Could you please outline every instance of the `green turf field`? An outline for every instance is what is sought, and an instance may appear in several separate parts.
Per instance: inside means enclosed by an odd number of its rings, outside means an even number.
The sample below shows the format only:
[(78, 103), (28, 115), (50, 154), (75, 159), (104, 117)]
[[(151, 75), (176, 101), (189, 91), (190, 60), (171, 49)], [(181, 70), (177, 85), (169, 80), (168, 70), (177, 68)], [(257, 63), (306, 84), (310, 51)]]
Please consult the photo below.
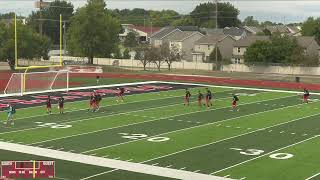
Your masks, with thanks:
[[(319, 153), (320, 143), (320, 103), (318, 95), (312, 95), (312, 101), (307, 104), (302, 104), (300, 94), (287, 92), (271, 92), (237, 88), (213, 87), (209, 88), (214, 92), (213, 108), (197, 107), (196, 96), (198, 90), (204, 91), (204, 86), (190, 89), (193, 96), (190, 106), (183, 106), (184, 90), (173, 90), (130, 95), (125, 97), (125, 102), (119, 103), (112, 97), (103, 99), (101, 111), (95, 113), (87, 111), (88, 101), (79, 101), (66, 104), (66, 113), (62, 115), (58, 114), (55, 106), (53, 115), (47, 115), (44, 107), (32, 107), (17, 110), (15, 127), (0, 125), (0, 141), (73, 153), (87, 157), (98, 157), (173, 169), (234, 179), (267, 180), (289, 180), (320, 179), (320, 157)], [(152, 180), (175, 179), (164, 174), (163, 176), (148, 171), (142, 172), (135, 172), (111, 168), (107, 165), (101, 166), (62, 159), (54, 159), (50, 156), (18, 152), (14, 149), (8, 150), (1, 149), (0, 154), (0, 160), (39, 160), (50, 159), (56, 160), (56, 179), (74, 180), (81, 179), (114, 180)], [(239, 111), (231, 111), (231, 101), (233, 92), (239, 94)], [(6, 114), (0, 111), (0, 119), (6, 119)]]

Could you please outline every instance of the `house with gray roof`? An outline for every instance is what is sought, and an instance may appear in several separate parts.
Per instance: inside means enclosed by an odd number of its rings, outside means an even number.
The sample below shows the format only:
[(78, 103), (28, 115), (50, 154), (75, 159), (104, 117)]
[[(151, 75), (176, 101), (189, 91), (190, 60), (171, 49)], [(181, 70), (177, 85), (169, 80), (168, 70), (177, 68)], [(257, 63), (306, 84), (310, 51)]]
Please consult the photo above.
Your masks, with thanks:
[(196, 26), (178, 26), (176, 27), (168, 26), (161, 29), (157, 32), (151, 35), (150, 39), (151, 45), (155, 47), (159, 47), (163, 44), (164, 44), (168, 43), (170, 38), (176, 36), (176, 34), (179, 34), (179, 32), (199, 32), (199, 28)]
[(193, 57), (193, 61), (200, 62), (208, 62), (210, 54), (213, 52), (216, 46), (219, 48), (222, 58), (225, 59), (231, 60), (232, 57), (233, 47), (236, 41), (236, 39), (229, 35), (219, 34), (210, 34), (204, 36), (197, 41), (195, 42), (194, 49), (193, 54), (192, 52)]
[(315, 38), (316, 37), (310, 36), (297, 36), (299, 37), (294, 37), (297, 41), (298, 44), (303, 48), (305, 56), (306, 55), (312, 56), (314, 57), (318, 57), (319, 59), (320, 47)]
[(226, 35), (229, 35), (233, 37), (234, 39), (238, 40), (246, 37), (247, 35), (245, 29), (237, 27), (226, 27), (223, 29), (223, 33)]
[(233, 49), (232, 56), (232, 62), (236, 63), (237, 64), (244, 63), (244, 55), (248, 47), (252, 45), (254, 43), (258, 41), (270, 41), (270, 36), (246, 36), (248, 37), (239, 40), (235, 42)]
[(245, 26), (243, 27), (247, 34), (248, 35), (256, 35), (260, 33), (263, 33), (263, 30), (261, 28), (253, 26)]
[(192, 55), (194, 43), (205, 35), (197, 31), (183, 31), (181, 32), (177, 32), (174, 34), (169, 38), (168, 38), (170, 50), (171, 49), (174, 47), (177, 48), (180, 54), (182, 54), (182, 59), (189, 61), (192, 61)]

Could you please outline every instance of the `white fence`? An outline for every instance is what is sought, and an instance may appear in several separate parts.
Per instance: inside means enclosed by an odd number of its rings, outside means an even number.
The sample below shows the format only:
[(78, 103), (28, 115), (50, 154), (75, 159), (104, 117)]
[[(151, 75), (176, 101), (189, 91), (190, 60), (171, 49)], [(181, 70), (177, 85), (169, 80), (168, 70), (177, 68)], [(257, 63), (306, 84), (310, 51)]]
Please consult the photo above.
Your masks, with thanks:
[[(143, 68), (143, 66), (142, 62), (138, 60), (126, 59), (122, 59), (102, 58), (94, 58), (93, 64), (98, 65), (104, 65), (115, 66), (131, 68)], [(208, 63), (202, 63), (192, 62), (183, 61), (179, 62), (173, 62), (171, 66), (172, 69), (186, 69), (205, 70), (212, 70), (213, 66), (212, 64)], [(65, 57), (62, 59), (69, 61), (75, 60), (73, 61), (78, 62), (87, 61), (76, 57)], [(152, 63), (148, 63), (146, 67), (148, 69), (155, 69), (157, 68), (156, 64)], [(50, 58), (51, 63), (53, 60), (54, 62), (59, 61), (59, 57), (54, 57), (54, 56)], [(168, 65), (164, 62), (161, 66), (161, 69), (168, 69)]]
[[(255, 65), (249, 66), (242, 64), (231, 64), (229, 65), (223, 65), (221, 69), (222, 71), (233, 72), (247, 72), (273, 74), (284, 74), (305, 75), (320, 75), (320, 67), (309, 67), (287, 66), (257, 66)], [(137, 60), (125, 59), (98, 58), (94, 58), (94, 64), (99, 65), (106, 65), (113, 66), (139, 68), (144, 68), (141, 62)], [(183, 62), (172, 62), (172, 69), (180, 69), (209, 70), (209, 71), (213, 69), (214, 64), (207, 63), (193, 62), (181, 61)], [(70, 61), (74, 60), (76, 62), (86, 61), (82, 59), (75, 57), (64, 57), (64, 59)], [(157, 69), (156, 64), (150, 63), (146, 66), (148, 70), (149, 69)], [(59, 61), (59, 57), (51, 57), (50, 61)], [(162, 69), (167, 69), (168, 67), (166, 63), (163, 63), (161, 66)]]
[(251, 72), (256, 73), (275, 74), (284, 74), (303, 75), (320, 75), (320, 67), (308, 67), (288, 66), (254, 66), (256, 65), (249, 66), (242, 64), (232, 64), (228, 65), (224, 65), (221, 70), (223, 71), (234, 72)]

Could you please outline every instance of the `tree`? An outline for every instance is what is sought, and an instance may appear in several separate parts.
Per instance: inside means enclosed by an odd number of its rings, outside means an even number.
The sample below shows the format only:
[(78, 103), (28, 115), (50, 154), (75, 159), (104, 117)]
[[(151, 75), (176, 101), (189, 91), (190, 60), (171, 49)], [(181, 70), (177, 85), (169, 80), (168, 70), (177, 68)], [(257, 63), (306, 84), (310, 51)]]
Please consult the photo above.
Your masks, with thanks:
[(219, 47), (215, 47), (213, 51), (210, 53), (209, 58), (209, 62), (212, 63), (220, 62), (222, 61), (222, 57)]
[(254, 19), (254, 17), (253, 16), (249, 16), (245, 18), (243, 24), (247, 26), (259, 26), (259, 21)]
[(160, 49), (161, 48), (152, 47), (150, 48), (148, 48), (145, 54), (145, 57), (148, 62), (153, 63), (157, 66), (158, 71), (160, 71), (161, 65), (163, 61), (162, 60)]
[(131, 59), (130, 51), (127, 49), (125, 49), (123, 53), (123, 59)]
[[(41, 36), (28, 26), (21, 23), (23, 22), (17, 22), (18, 29), (17, 27), (18, 43), (17, 49), (18, 47), (18, 58), (32, 59), (36, 58), (40, 59), (41, 57), (48, 60), (48, 53), (51, 46), (51, 42), (49, 38), (45, 36)], [(13, 60), (15, 56), (14, 51), (15, 53), (14, 32), (14, 24), (5, 25), (2, 23), (0, 23), (0, 60), (4, 61), (8, 59)]]
[(271, 46), (272, 46), (271, 42), (267, 41), (257, 41), (249, 47), (247, 49), (244, 55), (245, 63), (249, 64), (257, 62), (266, 63), (268, 63), (272, 55), (272, 50)]
[(181, 55), (179, 54), (181, 54), (179, 50), (176, 46), (171, 46), (171, 48), (170, 48), (168, 43), (166, 43), (162, 45), (160, 51), (162, 59), (162, 61), (166, 62), (168, 66), (168, 70), (171, 70), (172, 63), (178, 61), (182, 60), (181, 59)]
[[(216, 13), (215, 15), (216, 4), (211, 2), (207, 2), (209, 3), (202, 3), (197, 6), (196, 7), (190, 14), (192, 18), (195, 22), (195, 25), (201, 27), (214, 28), (215, 26), (215, 19)], [(227, 2), (225, 3), (218, 3), (218, 24), (219, 28), (229, 27), (236, 26), (240, 25), (241, 22), (238, 18), (239, 12), (240, 14), (239, 10), (234, 7), (231, 3)]]
[(315, 36), (316, 39), (319, 44), (320, 44), (320, 18), (314, 19), (313, 17), (309, 17), (302, 25), (302, 27), (301, 31), (303, 36)]
[(174, 26), (194, 26), (195, 24), (194, 20), (189, 16), (185, 17), (183, 17), (174, 21), (173, 21), (171, 25)]
[[(74, 8), (72, 4), (71, 3), (64, 0), (56, 0), (52, 2), (51, 1), (49, 7), (44, 8), (41, 10), (42, 14), (42, 18), (47, 20), (42, 21), (43, 25), (43, 34), (47, 36), (52, 40), (54, 44), (59, 44), (60, 40), (60, 24), (59, 22), (60, 18), (60, 14), (62, 15), (63, 21), (69, 21), (69, 20), (73, 15)], [(33, 11), (27, 20), (27, 24), (33, 28), (36, 32), (39, 32), (40, 15), (40, 11)], [(65, 27), (67, 31), (68, 27), (68, 23), (66, 23)]]
[(137, 46), (138, 45), (137, 34), (138, 33), (133, 32), (129, 32), (126, 37), (124, 42), (124, 46), (129, 48), (133, 48)]
[(209, 58), (209, 63), (215, 63), (216, 65), (217, 70), (219, 70), (221, 66), (222, 61), (222, 57), (219, 47), (216, 46), (212, 52), (210, 53)]
[(282, 36), (278, 35), (278, 36), (273, 35), (271, 39), (271, 41), (257, 41), (248, 48), (247, 49), (244, 56), (245, 60), (246, 63), (250, 64), (255, 62), (266, 63), (274, 63), (297, 64), (303, 64), (305, 59), (308, 57), (304, 54), (303, 48), (301, 48), (298, 44), (297, 40), (286, 36)]
[(71, 25), (68, 32), (68, 40), (69, 44), (68, 48), (71, 55), (76, 56), (84, 56), (88, 58), (90, 64), (93, 64), (93, 57), (108, 57), (111, 53), (115, 51), (117, 47), (118, 37), (118, 33), (120, 30), (120, 24), (116, 19), (112, 17), (106, 7), (104, 0), (88, 0), (86, 6), (77, 10), (75, 14), (71, 19)]
[(135, 58), (135, 59), (140, 61), (142, 63), (144, 71), (146, 70), (146, 66), (149, 62), (148, 51), (148, 47), (144, 45), (141, 45), (135, 48), (136, 53)]

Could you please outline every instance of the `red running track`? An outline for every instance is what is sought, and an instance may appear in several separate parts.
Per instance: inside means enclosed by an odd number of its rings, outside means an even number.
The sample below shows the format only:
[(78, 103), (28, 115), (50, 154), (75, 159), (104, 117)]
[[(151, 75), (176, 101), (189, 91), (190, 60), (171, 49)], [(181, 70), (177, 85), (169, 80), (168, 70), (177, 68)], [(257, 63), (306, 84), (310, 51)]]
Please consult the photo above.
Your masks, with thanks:
[(289, 89), (296, 90), (300, 90), (304, 88), (308, 88), (310, 90), (320, 90), (320, 84), (297, 83), (295, 82), (280, 82), (276, 81), (258, 80), (245, 80), (241, 79), (223, 78), (218, 78), (205, 76), (183, 75), (176, 75), (154, 74), (128, 74), (108, 73), (103, 74), (72, 74), (72, 77), (79, 77), (94, 78), (98, 75), (103, 78), (116, 78), (139, 79), (151, 80), (170, 81), (184, 81), (198, 83), (206, 83), (218, 85), (226, 85), (245, 86), (265, 88)]
[[(320, 84), (303, 83), (289, 82), (284, 82), (261, 80), (247, 80), (241, 79), (223, 78), (209, 77), (205, 76), (183, 75), (176, 75), (154, 74), (126, 74), (112, 73), (96, 74), (72, 73), (70, 78), (76, 77), (79, 78), (95, 78), (98, 74), (102, 78), (114, 78), (137, 79), (149, 80), (170, 81), (178, 81), (200, 83), (206, 83), (218, 85), (243, 86), (256, 87), (265, 88), (288, 89), (296, 90), (300, 90), (304, 88), (308, 88), (310, 90), (315, 90), (320, 91)], [(0, 91), (3, 91), (12, 73), (0, 73)], [(80, 86), (82, 82), (73, 82), (69, 85), (74, 86)]]

